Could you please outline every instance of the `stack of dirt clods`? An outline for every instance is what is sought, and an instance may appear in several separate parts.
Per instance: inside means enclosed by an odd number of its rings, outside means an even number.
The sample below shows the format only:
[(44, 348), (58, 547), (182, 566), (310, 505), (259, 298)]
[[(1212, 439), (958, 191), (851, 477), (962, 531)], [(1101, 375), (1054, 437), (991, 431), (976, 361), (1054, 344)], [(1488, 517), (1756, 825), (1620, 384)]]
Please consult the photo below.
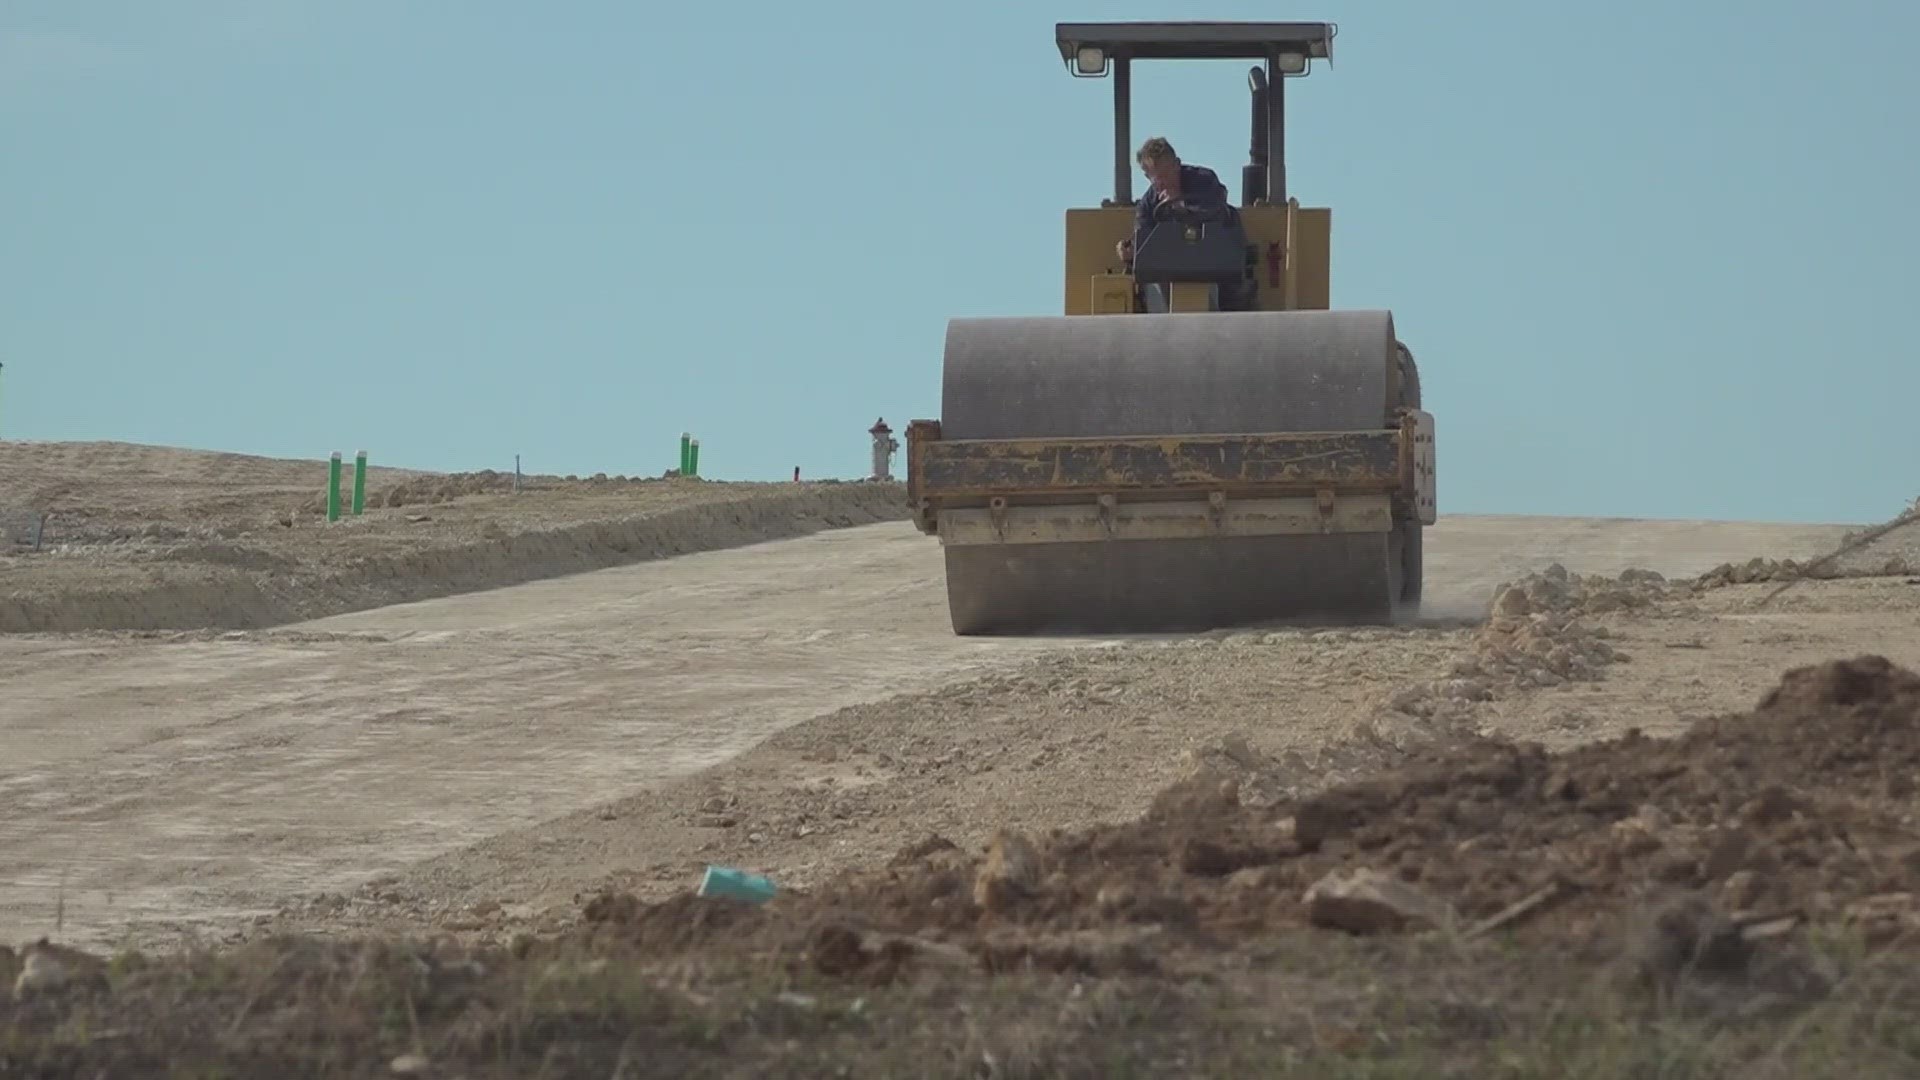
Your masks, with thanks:
[(1152, 940), (1231, 942), (1238, 933), (1314, 925), (1352, 932), (1592, 923), (1662, 892), (1698, 897), (1736, 926), (1772, 919), (1846, 919), (1890, 930), (1915, 920), (1920, 862), (1914, 783), (1920, 772), (1920, 677), (1875, 656), (1791, 670), (1752, 712), (1709, 721), (1674, 739), (1628, 736), (1553, 756), (1536, 747), (1483, 742), (1451, 747), (1389, 774), (1296, 800), (1243, 800), (1233, 780), (1203, 771), (1162, 792), (1148, 813), (1133, 822), (1034, 837), (1004, 830), (979, 854), (934, 837), (902, 852), (888, 865), (750, 909), (684, 897), (653, 907), (606, 895), (589, 904), (588, 920), (671, 951), (717, 939), (803, 949), (820, 968), (891, 975), (909, 960), (992, 966), (1009, 959), (1111, 967), (1140, 961)]

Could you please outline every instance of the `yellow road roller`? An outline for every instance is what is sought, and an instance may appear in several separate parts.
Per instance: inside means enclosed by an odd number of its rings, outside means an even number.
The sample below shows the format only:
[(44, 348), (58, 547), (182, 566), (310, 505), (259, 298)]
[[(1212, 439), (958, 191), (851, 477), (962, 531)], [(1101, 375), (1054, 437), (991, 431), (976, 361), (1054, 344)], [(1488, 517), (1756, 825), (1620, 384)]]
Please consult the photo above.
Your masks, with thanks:
[[(1131, 22), (1058, 24), (1056, 45), (1071, 74), (1114, 82), (1113, 193), (1098, 206), (1065, 211), (1064, 310), (1060, 316), (953, 319), (946, 331), (939, 419), (912, 420), (906, 432), (906, 481), (915, 525), (942, 543), (952, 629), (959, 635), (1186, 632), (1259, 624), (1385, 622), (1418, 605), (1422, 580), (1422, 529), (1436, 521), (1434, 421), (1422, 408), (1418, 370), (1388, 311), (1329, 309), (1330, 210), (1300, 205), (1286, 187), (1284, 85), (1330, 55), (1335, 27), (1330, 23)], [(1134, 245), (1133, 149), (1130, 125), (1132, 63), (1150, 59), (1251, 59), (1251, 151), (1238, 201), (1197, 210), (1177, 200), (1157, 208), (1144, 238)]]

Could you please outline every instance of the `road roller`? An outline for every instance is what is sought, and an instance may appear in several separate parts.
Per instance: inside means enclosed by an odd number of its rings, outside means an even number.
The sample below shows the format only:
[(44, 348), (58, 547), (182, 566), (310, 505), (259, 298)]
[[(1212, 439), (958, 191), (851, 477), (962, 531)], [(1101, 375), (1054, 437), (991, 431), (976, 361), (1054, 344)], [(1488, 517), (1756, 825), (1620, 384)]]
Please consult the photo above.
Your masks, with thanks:
[[(946, 326), (939, 419), (914, 419), (906, 430), (906, 483), (914, 523), (942, 544), (951, 625), (957, 635), (1188, 632), (1254, 625), (1379, 623), (1419, 606), (1423, 574), (1422, 531), (1436, 521), (1434, 420), (1422, 407), (1418, 369), (1388, 310), (1330, 309), (1331, 210), (1303, 205), (1286, 190), (1284, 84), (1331, 56), (1334, 24), (1251, 22), (1058, 23), (1055, 44), (1072, 75), (1113, 80), (1113, 197), (1065, 211), (1064, 309), (1059, 316), (956, 318)], [(1198, 210), (1177, 201), (1161, 208), (1146, 235), (1129, 253), (1119, 243), (1135, 233), (1130, 75), (1133, 62), (1152, 59), (1250, 59), (1251, 138), (1238, 201)]]

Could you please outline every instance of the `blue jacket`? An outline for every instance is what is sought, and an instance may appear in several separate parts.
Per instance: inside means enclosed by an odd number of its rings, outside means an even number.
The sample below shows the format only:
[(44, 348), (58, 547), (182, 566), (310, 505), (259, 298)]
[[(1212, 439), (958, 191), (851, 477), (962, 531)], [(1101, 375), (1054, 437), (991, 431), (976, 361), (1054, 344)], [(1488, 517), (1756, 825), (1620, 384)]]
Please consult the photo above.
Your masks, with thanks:
[[(1197, 207), (1230, 205), (1230, 193), (1212, 169), (1183, 163), (1180, 168), (1181, 199)], [(1153, 214), (1163, 200), (1158, 190), (1149, 185), (1147, 191), (1136, 202), (1133, 236), (1134, 247), (1137, 251), (1155, 225)]]

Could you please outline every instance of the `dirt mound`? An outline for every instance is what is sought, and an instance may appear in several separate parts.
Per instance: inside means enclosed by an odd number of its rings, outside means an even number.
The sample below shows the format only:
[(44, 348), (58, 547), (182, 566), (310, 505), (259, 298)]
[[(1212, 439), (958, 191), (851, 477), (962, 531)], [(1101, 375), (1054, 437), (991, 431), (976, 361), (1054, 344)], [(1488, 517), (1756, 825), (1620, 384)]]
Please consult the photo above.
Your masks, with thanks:
[[(493, 470), (416, 477), (388, 485), (371, 487), (365, 492), (364, 501), (368, 508), (391, 508), (443, 504), (465, 496), (510, 493), (514, 490), (514, 475)], [(323, 514), (326, 509), (326, 494), (323, 490), (305, 500), (300, 509), (309, 514)], [(350, 485), (343, 480), (341, 496), (343, 504), (350, 498)]]
[(0, 594), (0, 633), (99, 630), (255, 629), (397, 603), (413, 602), (696, 552), (708, 551), (903, 517), (906, 509), (897, 485), (683, 485), (676, 491), (658, 482), (617, 489), (612, 498), (570, 504), (536, 495), (503, 500), (488, 512), (436, 509), (431, 515), (384, 511), (334, 524), (235, 531), (233, 540), (209, 538), (206, 530), (153, 530), (136, 544), (65, 547), (0, 566), (9, 573), (9, 590)]
[(1527, 899), (1556, 898), (1523, 929), (1579, 935), (1656, 895), (1697, 893), (1730, 918), (1775, 910), (1896, 925), (1914, 919), (1920, 884), (1920, 844), (1909, 827), (1920, 753), (1920, 677), (1874, 656), (1790, 671), (1752, 713), (1716, 719), (1674, 740), (1629, 736), (1554, 756), (1537, 747), (1483, 742), (1438, 753), (1399, 771), (1301, 799), (1248, 798), (1234, 779), (1206, 766), (1161, 793), (1145, 816), (1125, 824), (1034, 837), (1003, 830), (983, 853), (968, 853), (935, 837), (901, 853), (892, 863), (714, 921), (714, 937), (686, 917), (687, 900), (652, 906), (600, 897), (589, 907), (589, 921), (674, 948), (712, 947), (717, 937), (790, 947), (837, 971), (892, 974), (912, 955), (953, 962), (956, 950), (983, 963), (1034, 948), (1064, 965), (1141, 960), (1129, 943), (1142, 931), (1205, 933), (1328, 924), (1360, 930), (1482, 920)]
[[(467, 496), (509, 494), (516, 491), (513, 473), (486, 469), (475, 471), (414, 476), (388, 485), (370, 486), (365, 495), (365, 505), (370, 508), (397, 508), (444, 504)], [(548, 491), (569, 486), (594, 487), (662, 482), (660, 478), (599, 473), (583, 480), (577, 476), (559, 477), (521, 477), (520, 489)], [(305, 500), (302, 508), (306, 513), (323, 514), (326, 508), (326, 497), (323, 491)], [(342, 501), (350, 497), (349, 481), (343, 480)]]
[(1894, 554), (1862, 564), (1847, 565), (1838, 560), (1798, 562), (1792, 559), (1776, 560), (1756, 557), (1743, 564), (1724, 563), (1698, 576), (1690, 584), (1696, 592), (1734, 585), (1795, 580), (1803, 578), (1822, 580), (1859, 577), (1902, 576), (1917, 572), (1914, 565), (1903, 555)]
[(1496, 591), (1488, 620), (1467, 655), (1456, 661), (1444, 676), (1406, 688), (1391, 702), (1394, 709), (1420, 717), (1445, 719), (1466, 712), (1473, 703), (1491, 700), (1511, 690), (1599, 681), (1604, 667), (1630, 658), (1609, 643), (1606, 628), (1592, 625), (1588, 618), (1617, 612), (1643, 610), (1669, 598), (1676, 591), (1660, 573), (1630, 568), (1614, 578), (1573, 574), (1557, 563), (1546, 570), (1506, 584)]
[(908, 510), (901, 485), (863, 482), (731, 482), (547, 475), (495, 469), (442, 473), (369, 465), (364, 513), (326, 521), (327, 460), (279, 459), (114, 443), (4, 443), (0, 450), (0, 633), (248, 629), (809, 533), (821, 529), (901, 519)]
[(1756, 557), (1740, 564), (1724, 563), (1695, 577), (1689, 585), (1697, 592), (1743, 584), (1883, 577), (1901, 577), (1920, 573), (1920, 499), (1916, 499), (1894, 517), (1873, 527), (1847, 531), (1833, 550), (1805, 561)]

